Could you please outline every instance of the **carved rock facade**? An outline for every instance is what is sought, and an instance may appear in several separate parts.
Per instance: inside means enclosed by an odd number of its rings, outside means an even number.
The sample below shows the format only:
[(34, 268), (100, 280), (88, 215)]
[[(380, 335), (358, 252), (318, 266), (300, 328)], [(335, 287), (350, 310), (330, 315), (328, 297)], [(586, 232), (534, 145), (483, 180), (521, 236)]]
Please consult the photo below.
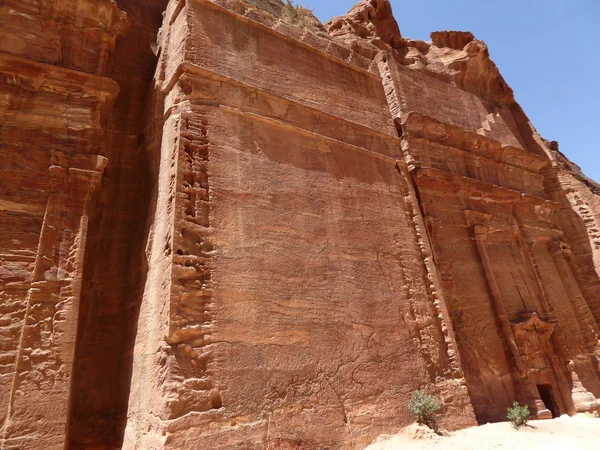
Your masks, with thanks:
[(3, 328), (0, 344), (0, 448), (110, 448), (169, 449), (358, 448), (413, 421), (404, 405), (414, 390), (423, 388), (442, 397), (448, 429), (502, 419), (513, 400), (528, 404), (537, 418), (600, 409), (600, 204), (599, 189), (534, 130), (481, 42), (466, 32), (435, 32), (430, 43), (403, 38), (386, 0), (365, 0), (323, 26), (313, 18), (291, 14), (279, 0), (10, 0), (0, 10), (0, 194), (0, 320)]

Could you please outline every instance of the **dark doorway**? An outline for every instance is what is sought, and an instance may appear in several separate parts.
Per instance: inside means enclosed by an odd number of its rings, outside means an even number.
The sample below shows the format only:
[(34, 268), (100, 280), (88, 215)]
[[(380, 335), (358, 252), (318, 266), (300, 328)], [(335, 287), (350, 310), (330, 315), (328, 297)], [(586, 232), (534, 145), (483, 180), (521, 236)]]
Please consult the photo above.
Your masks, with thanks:
[(559, 417), (559, 412), (557, 406), (555, 402), (553, 393), (551, 385), (536, 385), (539, 392), (541, 400), (542, 400), (548, 410), (550, 410), (553, 418)]

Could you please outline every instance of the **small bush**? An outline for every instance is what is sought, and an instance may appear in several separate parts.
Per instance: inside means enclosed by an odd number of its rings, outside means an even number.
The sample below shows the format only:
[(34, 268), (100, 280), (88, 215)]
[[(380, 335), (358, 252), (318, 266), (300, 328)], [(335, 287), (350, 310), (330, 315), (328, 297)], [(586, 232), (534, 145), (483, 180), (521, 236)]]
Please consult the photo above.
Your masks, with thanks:
[(435, 396), (426, 394), (424, 391), (419, 390), (414, 392), (407, 406), (419, 424), (427, 426), (435, 431), (437, 431), (439, 420), (437, 413), (441, 406), (439, 400)]
[(291, 24), (308, 30), (312, 32), (316, 32), (319, 31), (318, 22), (314, 15), (312, 10), (300, 5), (296, 5), (292, 0), (286, 0), (283, 13), (283, 20)]
[(526, 425), (530, 415), (530, 411), (527, 405), (521, 407), (518, 402), (515, 401), (512, 408), (507, 408), (507, 417), (510, 421), (512, 425), (516, 430), (525, 425)]

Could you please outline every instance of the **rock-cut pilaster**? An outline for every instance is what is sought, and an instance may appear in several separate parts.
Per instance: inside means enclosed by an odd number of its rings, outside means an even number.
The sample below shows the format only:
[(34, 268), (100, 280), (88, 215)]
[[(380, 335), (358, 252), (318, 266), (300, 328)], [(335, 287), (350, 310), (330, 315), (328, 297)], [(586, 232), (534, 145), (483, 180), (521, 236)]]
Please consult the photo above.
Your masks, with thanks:
[(80, 0), (53, 2), (43, 0), (9, 1), (0, 6), (0, 160), (0, 240), (2, 247), (0, 258), (0, 319), (3, 329), (3, 339), (0, 345), (0, 448), (63, 448), (67, 446), (73, 371), (81, 302), (84, 265), (90, 217), (96, 206), (107, 158), (106, 123), (120, 87), (105, 76), (116, 41), (126, 30), (128, 21), (113, 1)]
[(8, 397), (7, 411), (2, 433), (2, 448), (60, 448), (66, 445), (67, 426), (69, 418), (69, 403), (81, 291), (83, 263), (88, 229), (88, 220), (94, 192), (99, 188), (106, 161), (104, 157), (93, 155), (73, 155), (72, 159), (59, 152), (53, 152), (49, 169), (51, 191), (48, 198), (30, 288), (27, 295), (27, 304), (15, 364), (13, 381)]

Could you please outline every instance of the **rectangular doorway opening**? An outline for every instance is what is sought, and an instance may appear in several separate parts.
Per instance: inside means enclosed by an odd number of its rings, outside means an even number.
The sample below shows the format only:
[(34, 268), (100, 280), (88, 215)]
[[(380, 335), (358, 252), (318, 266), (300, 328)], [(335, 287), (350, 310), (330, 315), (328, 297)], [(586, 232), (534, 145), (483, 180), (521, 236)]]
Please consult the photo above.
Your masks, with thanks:
[(552, 390), (552, 387), (549, 385), (536, 385), (541, 399), (545, 405), (548, 410), (552, 413), (553, 418), (559, 417), (559, 413)]

